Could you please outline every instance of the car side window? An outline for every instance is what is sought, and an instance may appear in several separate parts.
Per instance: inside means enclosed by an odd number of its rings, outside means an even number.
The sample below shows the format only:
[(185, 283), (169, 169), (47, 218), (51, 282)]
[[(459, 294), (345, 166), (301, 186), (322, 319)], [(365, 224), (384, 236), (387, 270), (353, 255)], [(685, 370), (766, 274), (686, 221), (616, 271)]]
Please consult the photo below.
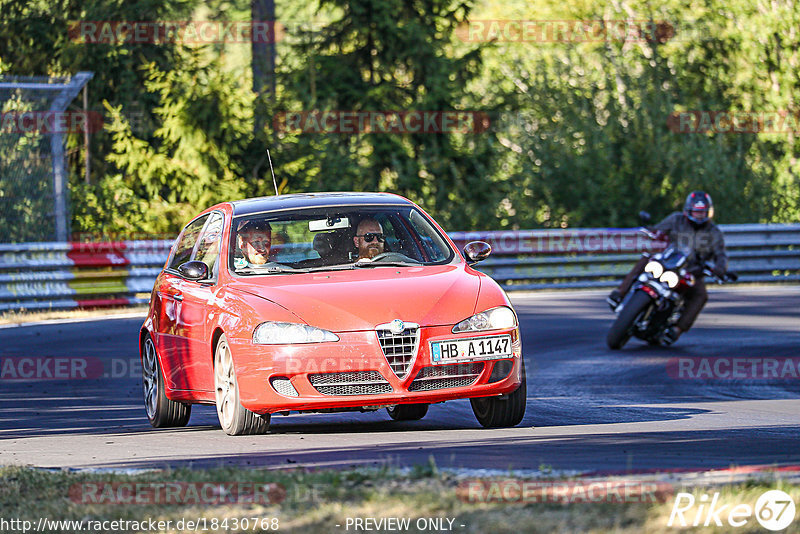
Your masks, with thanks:
[(421, 239), (426, 254), (430, 259), (430, 261), (444, 261), (447, 257), (448, 247), (442, 238), (437, 234), (432, 226), (424, 220), (423, 216), (414, 210), (409, 215), (409, 221)]
[(384, 251), (389, 252), (398, 252), (408, 254), (405, 245), (406, 241), (405, 236), (406, 234), (400, 225), (395, 225), (397, 218), (393, 215), (380, 219), (379, 221), (386, 239)]
[(202, 261), (207, 265), (212, 278), (216, 278), (216, 264), (219, 256), (221, 239), (223, 228), (223, 215), (217, 211), (211, 214), (195, 248), (195, 252), (192, 256), (192, 260)]
[(183, 231), (175, 247), (172, 259), (169, 264), (169, 269), (176, 269), (184, 263), (190, 260), (199, 236), (209, 216), (205, 215), (188, 224)]

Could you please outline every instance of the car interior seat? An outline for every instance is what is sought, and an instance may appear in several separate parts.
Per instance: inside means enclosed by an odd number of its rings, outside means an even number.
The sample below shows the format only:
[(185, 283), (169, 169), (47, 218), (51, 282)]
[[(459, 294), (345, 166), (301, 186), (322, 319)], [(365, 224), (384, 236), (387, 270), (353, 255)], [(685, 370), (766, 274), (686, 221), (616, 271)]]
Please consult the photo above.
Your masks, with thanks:
[(347, 248), (347, 241), (345, 233), (338, 231), (329, 232), (316, 234), (313, 241), (313, 248), (320, 256), (326, 264), (344, 263), (350, 261), (350, 257), (349, 252), (351, 247)]

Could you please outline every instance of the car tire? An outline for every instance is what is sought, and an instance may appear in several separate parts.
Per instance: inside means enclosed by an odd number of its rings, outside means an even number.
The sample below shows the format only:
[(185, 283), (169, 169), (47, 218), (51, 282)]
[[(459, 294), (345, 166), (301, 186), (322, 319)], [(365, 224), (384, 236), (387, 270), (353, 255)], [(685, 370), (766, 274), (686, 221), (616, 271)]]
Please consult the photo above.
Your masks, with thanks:
[(514, 427), (521, 422), (526, 410), (527, 394), (526, 375), (524, 362), (521, 358), (521, 369), (522, 381), (519, 387), (512, 393), (498, 397), (482, 397), (470, 399), (474, 415), (480, 424), (486, 428)]
[(646, 308), (652, 302), (652, 298), (644, 291), (638, 290), (632, 296), (622, 309), (609, 330), (606, 340), (608, 347), (613, 350), (618, 350), (622, 348), (631, 337), (634, 323), (639, 316)]
[(214, 372), (215, 400), (218, 418), (222, 428), (228, 435), (245, 435), (262, 434), (268, 432), (270, 421), (270, 414), (259, 415), (241, 406), (235, 371), (232, 356), (225, 335), (221, 335), (216, 347), (214, 359)]
[(404, 421), (419, 420), (423, 418), (427, 413), (429, 405), (427, 404), (407, 404), (403, 405), (397, 405), (387, 408), (387, 412), (392, 419), (398, 421)]
[(155, 346), (150, 335), (146, 333), (142, 348), (143, 393), (146, 413), (150, 423), (154, 428), (177, 427), (183, 427), (188, 423), (191, 412), (191, 405), (170, 400), (165, 393), (164, 377), (161, 368)]

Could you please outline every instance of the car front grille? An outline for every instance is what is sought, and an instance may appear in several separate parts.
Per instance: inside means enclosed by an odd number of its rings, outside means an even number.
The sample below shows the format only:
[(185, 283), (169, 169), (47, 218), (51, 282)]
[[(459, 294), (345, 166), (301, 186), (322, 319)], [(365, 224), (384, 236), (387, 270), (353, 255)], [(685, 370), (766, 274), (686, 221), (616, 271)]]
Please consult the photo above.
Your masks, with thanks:
[(406, 323), (406, 327), (399, 333), (394, 333), (382, 325), (376, 328), (376, 331), (381, 348), (392, 370), (398, 378), (402, 379), (406, 377), (416, 356), (419, 342), (419, 326)]
[(356, 371), (348, 372), (309, 374), (308, 378), (313, 387), (321, 394), (336, 396), (382, 394), (392, 392), (392, 387), (378, 371)]
[(474, 383), (483, 370), (484, 366), (483, 361), (463, 364), (434, 366), (422, 368), (409, 387), (409, 391), (425, 391), (468, 386)]

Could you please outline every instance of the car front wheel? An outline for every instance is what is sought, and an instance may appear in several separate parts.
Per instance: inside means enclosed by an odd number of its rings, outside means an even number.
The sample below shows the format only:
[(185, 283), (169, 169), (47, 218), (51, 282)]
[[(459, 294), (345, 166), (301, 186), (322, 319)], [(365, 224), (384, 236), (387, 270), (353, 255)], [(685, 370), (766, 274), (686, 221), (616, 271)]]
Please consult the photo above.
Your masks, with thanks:
[(191, 412), (191, 405), (181, 403), (170, 400), (165, 393), (164, 381), (155, 347), (150, 335), (146, 334), (142, 349), (143, 390), (145, 407), (148, 419), (151, 425), (156, 428), (185, 426), (189, 420)]
[(263, 434), (269, 430), (270, 414), (260, 416), (241, 406), (237, 382), (231, 352), (225, 336), (221, 335), (215, 351), (214, 366), (215, 397), (217, 413), (222, 429), (229, 435), (242, 435)]
[(510, 427), (519, 424), (523, 418), (526, 410), (527, 392), (524, 360), (521, 360), (521, 368), (522, 381), (519, 387), (512, 393), (498, 397), (482, 397), (470, 399), (473, 411), (478, 421), (482, 426), (487, 428)]

